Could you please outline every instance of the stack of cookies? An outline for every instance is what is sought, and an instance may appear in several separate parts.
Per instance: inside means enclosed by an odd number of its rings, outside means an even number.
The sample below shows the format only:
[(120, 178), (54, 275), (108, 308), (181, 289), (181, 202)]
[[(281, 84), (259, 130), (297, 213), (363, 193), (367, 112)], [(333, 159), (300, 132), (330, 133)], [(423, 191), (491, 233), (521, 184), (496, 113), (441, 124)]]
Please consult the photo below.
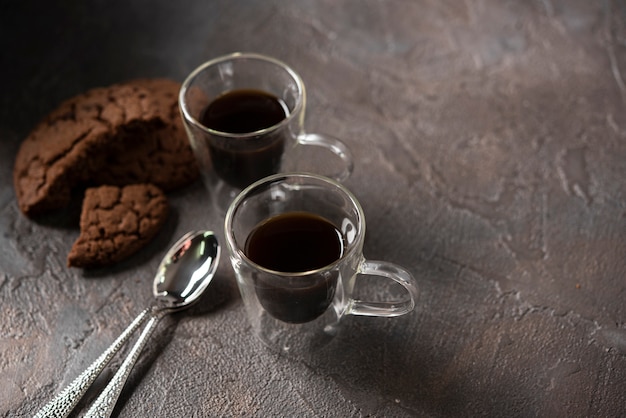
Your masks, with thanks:
[(183, 127), (178, 108), (179, 83), (166, 79), (143, 79), (101, 88), (96, 88), (65, 101), (39, 123), (22, 144), (17, 154), (14, 169), (14, 185), (19, 207), (26, 216), (33, 218), (67, 207), (78, 189), (84, 197), (80, 220), (80, 235), (71, 250), (68, 259), (68, 266), (86, 268), (106, 266), (122, 260), (138, 250), (152, 239), (164, 224), (169, 210), (165, 193), (193, 182), (198, 176), (198, 169)]

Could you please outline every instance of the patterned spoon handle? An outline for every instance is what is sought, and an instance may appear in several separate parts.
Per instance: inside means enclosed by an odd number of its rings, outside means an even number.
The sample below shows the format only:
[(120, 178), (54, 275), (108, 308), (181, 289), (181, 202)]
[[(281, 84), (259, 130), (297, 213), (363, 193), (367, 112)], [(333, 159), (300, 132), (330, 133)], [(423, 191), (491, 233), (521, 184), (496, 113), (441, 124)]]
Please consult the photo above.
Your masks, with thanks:
[(110, 361), (131, 336), (147, 318), (150, 311), (148, 307), (138, 315), (132, 322), (112, 344), (109, 348), (69, 385), (62, 390), (59, 394), (35, 414), (35, 418), (63, 418), (67, 417), (87, 390)]
[(85, 415), (85, 418), (105, 418), (110, 416), (116, 404), (118, 398), (125, 384), (130, 373), (140, 354), (159, 321), (163, 315), (153, 315), (150, 319), (136, 342), (115, 375)]

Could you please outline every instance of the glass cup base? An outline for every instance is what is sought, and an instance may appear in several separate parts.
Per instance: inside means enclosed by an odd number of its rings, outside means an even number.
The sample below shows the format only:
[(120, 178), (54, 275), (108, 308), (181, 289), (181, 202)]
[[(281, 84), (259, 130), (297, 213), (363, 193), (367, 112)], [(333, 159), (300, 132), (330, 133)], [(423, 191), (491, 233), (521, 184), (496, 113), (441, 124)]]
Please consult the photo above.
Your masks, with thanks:
[(267, 348), (276, 353), (288, 356), (294, 356), (298, 357), (302, 356), (315, 354), (329, 345), (339, 333), (341, 329), (341, 323), (337, 321), (332, 322), (320, 327), (318, 321), (324, 320), (323, 317), (309, 323), (301, 324), (289, 324), (276, 319), (265, 312), (255, 321), (254, 333), (260, 342)]

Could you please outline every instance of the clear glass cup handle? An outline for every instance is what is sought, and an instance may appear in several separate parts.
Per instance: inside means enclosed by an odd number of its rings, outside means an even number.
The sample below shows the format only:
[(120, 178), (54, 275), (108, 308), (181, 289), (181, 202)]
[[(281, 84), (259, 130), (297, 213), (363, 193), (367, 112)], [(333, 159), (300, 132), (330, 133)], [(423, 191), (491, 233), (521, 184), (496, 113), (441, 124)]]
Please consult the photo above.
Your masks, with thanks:
[(343, 142), (336, 138), (327, 135), (306, 133), (298, 136), (298, 143), (301, 145), (319, 146), (327, 149), (341, 159), (344, 165), (343, 170), (337, 173), (331, 173), (325, 175), (339, 182), (345, 181), (353, 171), (354, 165), (352, 155), (348, 147)]
[(364, 260), (361, 264), (358, 274), (363, 275), (379, 276), (390, 279), (401, 285), (407, 291), (407, 295), (404, 299), (391, 301), (372, 301), (350, 300), (346, 314), (365, 316), (394, 317), (406, 314), (410, 312), (414, 309), (419, 293), (415, 280), (411, 274), (403, 268), (395, 264), (383, 261), (376, 261)]

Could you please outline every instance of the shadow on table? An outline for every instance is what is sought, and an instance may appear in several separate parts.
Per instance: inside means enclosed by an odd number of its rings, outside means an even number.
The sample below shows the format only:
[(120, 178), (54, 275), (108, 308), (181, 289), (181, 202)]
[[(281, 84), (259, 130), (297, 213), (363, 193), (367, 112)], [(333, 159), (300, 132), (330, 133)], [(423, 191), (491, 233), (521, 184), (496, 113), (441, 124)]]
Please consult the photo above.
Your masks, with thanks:
[[(401, 333), (402, 323), (395, 325), (386, 330), (372, 326), (363, 321), (356, 321), (317, 356), (300, 361), (316, 373), (331, 378), (345, 400), (349, 401), (363, 416), (506, 416), (522, 416), (530, 411), (519, 409), (515, 415), (516, 406), (524, 405), (524, 397), (529, 393), (528, 388), (516, 381), (516, 375), (507, 379), (473, 381), (471, 376), (464, 374), (466, 365), (455, 357), (454, 353), (443, 353), (440, 358), (433, 357), (432, 350), (426, 349), (425, 345), (434, 343), (427, 338), (409, 348)], [(285, 357), (283, 361), (294, 361)]]
[[(482, 358), (474, 353), (481, 350), (481, 344), (488, 344), (489, 335), (466, 337), (460, 336), (454, 344), (441, 344), (441, 333), (432, 331), (433, 314), (417, 307), (416, 317), (380, 318), (352, 317), (346, 321), (340, 334), (326, 347), (314, 355), (295, 360), (318, 374), (329, 377), (345, 399), (364, 416), (516, 416), (534, 415), (539, 406), (533, 393), (540, 382), (523, 381), (514, 371), (491, 364), (485, 357), (485, 365), (475, 361)], [(286, 357), (284, 361), (295, 361)]]

